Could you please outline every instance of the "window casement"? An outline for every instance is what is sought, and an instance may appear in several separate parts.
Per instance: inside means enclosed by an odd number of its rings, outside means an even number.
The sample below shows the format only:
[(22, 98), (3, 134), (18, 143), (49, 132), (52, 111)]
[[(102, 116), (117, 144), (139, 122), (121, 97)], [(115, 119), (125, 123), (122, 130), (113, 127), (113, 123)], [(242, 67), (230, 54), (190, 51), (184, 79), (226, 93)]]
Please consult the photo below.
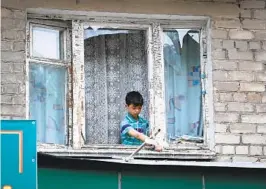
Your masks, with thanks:
[[(139, 156), (145, 158), (153, 158), (208, 159), (213, 157), (214, 138), (212, 115), (212, 86), (209, 37), (209, 18), (203, 17), (196, 17), (192, 19), (178, 17), (157, 17), (157, 19), (133, 18), (125, 18), (111, 17), (107, 18), (90, 16), (78, 19), (74, 16), (67, 16), (71, 24), (71, 50), (67, 50), (70, 46), (65, 44), (66, 38), (61, 39), (60, 35), (70, 36), (68, 27), (62, 30), (57, 26), (49, 26), (48, 30), (53, 30), (59, 40), (56, 48), (66, 47), (51, 57), (46, 57), (46, 61), (42, 61), (43, 57), (29, 56), (29, 65), (38, 63), (43, 64), (48, 63), (55, 68), (56, 62), (68, 52), (72, 52), (70, 61), (66, 60), (59, 65), (64, 68), (65, 62), (71, 72), (72, 82), (69, 78), (64, 81), (68, 84), (68, 91), (73, 91), (72, 98), (68, 96), (72, 92), (66, 92), (65, 98), (71, 99), (71, 107), (66, 107), (69, 113), (67, 119), (70, 123), (66, 124), (68, 129), (68, 136), (65, 140), (72, 149), (58, 149), (58, 153), (77, 156), (77, 150), (80, 155), (88, 153), (92, 156), (103, 157), (110, 157), (129, 153), (136, 147), (120, 145), (120, 122), (125, 113), (124, 104), (124, 99), (127, 92), (134, 90), (140, 91), (144, 97), (143, 116), (149, 120), (150, 129), (154, 131), (161, 128), (161, 132), (157, 136), (158, 140), (167, 142), (170, 146), (164, 152), (160, 153), (149, 151), (140, 152)], [(30, 47), (31, 54), (34, 46)], [(34, 31), (30, 25), (30, 32)], [(50, 151), (46, 147), (45, 151)], [(57, 152), (53, 150), (49, 152)]]
[(28, 79), (27, 86), (27, 99), (28, 119), (33, 119), (37, 120), (37, 142), (40, 144), (48, 144), (69, 145), (69, 129), (71, 121), (70, 116), (69, 117), (71, 110), (67, 102), (71, 97), (71, 78), (69, 74), (69, 69), (71, 68), (70, 31), (67, 23), (51, 21), (36, 20), (28, 20), (27, 29), (27, 75)]

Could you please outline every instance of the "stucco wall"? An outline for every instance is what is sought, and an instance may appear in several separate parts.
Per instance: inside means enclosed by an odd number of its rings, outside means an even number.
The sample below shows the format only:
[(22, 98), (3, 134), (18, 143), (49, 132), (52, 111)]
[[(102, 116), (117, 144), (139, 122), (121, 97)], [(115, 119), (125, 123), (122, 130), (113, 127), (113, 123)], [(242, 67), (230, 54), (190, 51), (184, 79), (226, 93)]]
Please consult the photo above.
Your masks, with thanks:
[(1, 89), (1, 113), (2, 117), (8, 119), (25, 118), (26, 113), (25, 98), (26, 75), (25, 66), (25, 42), (26, 8), (38, 8), (36, 7), (64, 9), (113, 12), (166, 14), (189, 15), (197, 16), (201, 15), (210, 16), (212, 21), (212, 54), (214, 103), (215, 135), (216, 151), (219, 155), (217, 161), (248, 161), (253, 162), (257, 161), (266, 162), (266, 94), (265, 90), (266, 76), (266, 71), (265, 67), (266, 59), (266, 16), (265, 1), (243, 1), (235, 0), (205, 1), (203, 2), (194, 0), (181, 1), (167, 0), (161, 1), (157, 0), (153, 1), (149, 0), (127, 1), (109, 1), (105, 0), (91, 1), (80, 0), (76, 2), (75, 0), (45, 1), (24, 1), (19, 3), (15, 0), (6, 0), (2, 2), (1, 17), (2, 22), (1, 27), (2, 32)]

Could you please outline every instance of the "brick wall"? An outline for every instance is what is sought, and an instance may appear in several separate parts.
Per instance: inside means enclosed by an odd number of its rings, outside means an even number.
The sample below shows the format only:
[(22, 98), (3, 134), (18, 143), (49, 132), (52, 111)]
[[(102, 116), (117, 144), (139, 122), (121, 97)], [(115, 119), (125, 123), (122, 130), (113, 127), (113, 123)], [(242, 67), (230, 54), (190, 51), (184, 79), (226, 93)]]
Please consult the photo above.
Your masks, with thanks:
[[(233, 7), (233, 8), (224, 12), (222, 16), (215, 12), (211, 15), (212, 19), (212, 58), (213, 72), (215, 133), (216, 151), (219, 155), (217, 161), (248, 161), (253, 162), (257, 161), (266, 162), (266, 94), (265, 90), (266, 80), (266, 16), (265, 1), (253, 1), (219, 0)], [(10, 119), (25, 117), (25, 38), (25, 33), (26, 15), (24, 11), (11, 10), (2, 8), (2, 53), (1, 74), (2, 78), (1, 85), (1, 93), (2, 117)], [(205, 10), (197, 9), (197, 15), (206, 15)], [(163, 6), (159, 8), (163, 13), (167, 10)], [(186, 15), (190, 15), (191, 10), (188, 7)], [(220, 2), (217, 2), (217, 7), (220, 7)], [(239, 10), (234, 8), (240, 6)], [(197, 6), (203, 2), (198, 2)], [(238, 10), (237, 15), (235, 10)]]
[(26, 80), (25, 63), (26, 58), (25, 51), (25, 46), (26, 16), (26, 12), (24, 11), (5, 9), (7, 8), (1, 8), (1, 115), (2, 119), (24, 119), (26, 115), (26, 110), (25, 101), (26, 97), (25, 88)]
[(229, 19), (221, 18), (216, 18), (213, 20), (212, 41), (213, 76), (214, 86), (214, 101), (216, 132), (215, 137), (217, 153), (223, 154), (219, 158), (220, 161), (266, 161), (266, 95), (265, 91), (266, 79), (266, 71), (265, 67), (266, 59), (266, 16), (265, 1), (253, 1), (248, 0), (239, 2), (240, 10), (240, 18), (233, 18)]

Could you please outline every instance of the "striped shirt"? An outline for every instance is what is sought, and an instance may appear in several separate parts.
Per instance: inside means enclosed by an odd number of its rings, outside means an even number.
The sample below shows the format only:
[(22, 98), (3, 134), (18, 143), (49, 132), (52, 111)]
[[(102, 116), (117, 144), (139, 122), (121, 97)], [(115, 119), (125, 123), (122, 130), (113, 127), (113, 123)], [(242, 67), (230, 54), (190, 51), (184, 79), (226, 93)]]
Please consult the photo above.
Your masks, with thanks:
[(141, 145), (142, 143), (143, 142), (139, 140), (134, 137), (131, 137), (129, 134), (128, 136), (128, 132), (130, 129), (134, 129), (137, 131), (146, 135), (149, 135), (149, 126), (148, 121), (143, 118), (139, 116), (139, 119), (137, 120), (132, 117), (128, 112), (127, 114), (122, 122), (121, 121), (120, 127), (121, 143), (125, 145)]

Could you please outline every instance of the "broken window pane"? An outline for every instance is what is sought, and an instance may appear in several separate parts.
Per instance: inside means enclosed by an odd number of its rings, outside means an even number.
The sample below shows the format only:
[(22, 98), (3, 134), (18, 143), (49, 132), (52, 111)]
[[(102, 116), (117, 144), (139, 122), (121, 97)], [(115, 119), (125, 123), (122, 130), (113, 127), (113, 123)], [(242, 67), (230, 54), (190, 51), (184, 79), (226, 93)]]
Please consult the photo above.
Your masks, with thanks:
[(145, 31), (137, 30), (101, 29), (94, 29), (89, 28), (84, 30), (85, 69), (85, 73), (86, 125), (86, 144), (116, 144), (120, 143), (120, 122), (123, 118), (125, 114), (125, 97), (127, 92), (134, 90), (139, 91), (143, 96), (145, 101), (142, 112), (142, 116), (148, 120), (148, 67), (146, 59), (145, 46)]
[(177, 141), (180, 139), (201, 141), (203, 134), (203, 128), (201, 110), (201, 87), (200, 54), (199, 31), (180, 29), (164, 30), (164, 57), (165, 79), (165, 94), (167, 129), (167, 136), (170, 141)]
[(33, 27), (32, 32), (33, 37), (32, 38), (32, 55), (35, 57), (48, 58), (55, 59), (59, 59), (63, 58), (61, 56), (62, 49), (61, 48), (61, 33), (63, 33), (59, 30), (46, 28), (40, 27)]
[(37, 120), (37, 137), (39, 142), (48, 143), (61, 144), (65, 144), (65, 134), (66, 118), (65, 114), (66, 110), (66, 102), (65, 93), (66, 89), (65, 85), (66, 77), (66, 68), (31, 63), (30, 66), (29, 78), (30, 78), (29, 88), (30, 96), (29, 94), (30, 110), (30, 119)]

